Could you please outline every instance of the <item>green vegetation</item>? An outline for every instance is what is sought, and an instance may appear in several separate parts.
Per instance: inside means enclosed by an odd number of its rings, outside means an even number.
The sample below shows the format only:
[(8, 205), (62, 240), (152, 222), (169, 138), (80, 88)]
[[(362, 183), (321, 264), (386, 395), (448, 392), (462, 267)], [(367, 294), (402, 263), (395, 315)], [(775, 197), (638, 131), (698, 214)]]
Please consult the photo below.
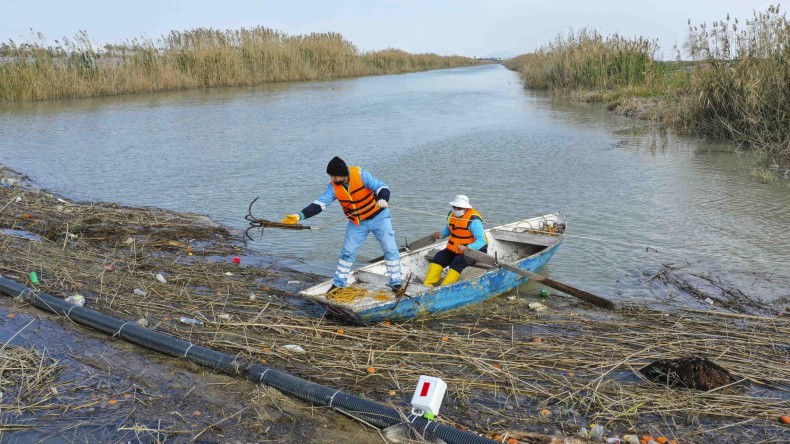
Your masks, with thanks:
[(653, 109), (635, 113), (644, 117), (658, 120), (683, 132), (711, 136), (754, 148), (759, 155), (755, 175), (764, 180), (775, 180), (777, 176), (790, 174), (790, 23), (777, 6), (771, 6), (765, 13), (757, 13), (743, 25), (728, 16), (725, 20), (689, 27), (689, 34), (684, 47), (692, 61), (661, 62), (655, 59), (658, 49), (655, 43), (640, 37), (629, 40), (617, 35), (605, 39), (593, 31), (584, 30), (574, 35), (559, 38), (537, 51), (509, 60), (505, 65), (520, 73), (526, 87), (555, 90), (588, 100), (607, 101), (611, 110), (629, 102), (650, 97)]
[(39, 100), (74, 97), (103, 96), (191, 88), (251, 85), (270, 82), (301, 81), (383, 74), (388, 74), (473, 65), (481, 62), (467, 57), (426, 54), (410, 54), (395, 48), (363, 53), (337, 33), (328, 33), (291, 36), (262, 27), (224, 31), (202, 28), (181, 32), (174, 31), (156, 41), (138, 40), (97, 48), (91, 42), (86, 32), (80, 32), (73, 40), (65, 39), (54, 47), (39, 43), (16, 44), (12, 41), (0, 45), (0, 101)]

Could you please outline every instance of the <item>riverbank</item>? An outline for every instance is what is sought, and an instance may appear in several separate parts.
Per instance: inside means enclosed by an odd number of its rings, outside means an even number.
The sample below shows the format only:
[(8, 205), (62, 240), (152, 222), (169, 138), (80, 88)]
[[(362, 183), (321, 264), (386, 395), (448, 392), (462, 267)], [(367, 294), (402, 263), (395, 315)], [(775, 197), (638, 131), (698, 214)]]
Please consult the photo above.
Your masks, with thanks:
[(248, 86), (266, 83), (322, 80), (373, 75), (394, 74), (482, 64), (487, 62), (467, 57), (430, 54), (413, 54), (391, 48), (363, 53), (338, 33), (316, 33), (292, 36), (267, 28), (255, 27), (221, 31), (203, 28), (184, 31), (173, 31), (157, 40), (139, 39), (96, 48), (85, 31), (52, 47), (43, 41), (17, 45), (13, 42), (0, 44), (0, 102), (107, 96), (223, 86)]
[[(521, 437), (530, 432), (570, 437), (592, 422), (605, 425), (607, 436), (630, 434), (663, 436), (683, 442), (782, 441), (790, 432), (777, 418), (787, 414), (790, 371), (786, 342), (790, 329), (787, 297), (767, 305), (735, 289), (718, 287), (716, 279), (693, 281), (679, 268), (646, 271), (646, 284), (668, 298), (712, 299), (708, 309), (651, 310), (634, 306), (605, 314), (569, 297), (553, 294), (544, 302), (549, 308), (539, 313), (528, 308), (536, 295), (515, 294), (467, 309), (429, 319), (355, 327), (336, 324), (296, 302), (295, 293), (320, 278), (277, 268), (275, 258), (255, 254), (240, 245), (240, 235), (199, 215), (102, 203), (80, 203), (37, 188), (23, 177), (3, 168), (0, 177), (19, 179), (7, 187), (0, 187), (0, 274), (31, 286), (30, 271), (36, 271), (40, 289), (56, 296), (84, 295), (87, 307), (133, 322), (144, 320), (149, 328), (283, 370), (312, 381), (405, 409), (419, 374), (439, 375), (449, 386), (439, 421), (485, 434)], [(739, 381), (731, 388), (705, 392), (672, 388), (646, 381), (637, 370), (656, 359), (688, 356), (706, 355), (734, 374)], [(226, 409), (207, 420), (186, 407), (166, 406), (167, 433), (184, 431), (180, 417), (203, 424), (180, 435), (192, 439), (204, 428), (209, 428), (200, 438), (218, 437), (212, 423), (226, 418), (223, 439), (245, 440), (247, 432), (275, 440), (321, 432), (293, 418), (310, 416), (295, 410), (282, 428), (265, 429), (280, 420), (263, 417), (253, 429), (249, 422), (236, 425), (235, 409)], [(130, 409), (146, 399), (125, 398), (129, 385), (109, 378), (106, 392), (91, 407), (122, 404)], [(47, 399), (47, 414), (70, 412), (88, 419), (107, 410), (86, 411), (78, 401), (65, 397)], [(72, 347), (71, 357), (92, 353), (99, 368), (103, 340)], [(23, 409), (24, 402), (15, 401), (28, 428), (44, 427), (38, 412)], [(133, 421), (123, 421), (114, 428), (153, 423), (152, 413), (141, 406)], [(5, 304), (8, 315), (25, 311), (30, 320), (40, 315), (29, 307)], [(250, 385), (227, 378), (222, 383), (237, 391)], [(198, 327), (177, 322), (181, 315), (202, 320)], [(170, 387), (152, 374), (146, 381), (151, 386)], [(84, 329), (52, 318), (64, 331)], [(251, 413), (254, 401), (242, 402), (238, 409)], [(20, 327), (6, 323), (3, 334), (9, 336)], [(306, 351), (301, 354), (284, 345), (298, 345)], [(33, 348), (47, 346), (30, 338)], [(145, 353), (128, 345), (128, 353)]]
[(689, 26), (689, 36), (683, 48), (690, 61), (660, 61), (655, 57), (659, 52), (657, 42), (644, 38), (626, 38), (618, 35), (604, 36), (593, 30), (584, 29), (575, 34), (559, 37), (535, 52), (515, 57), (505, 63), (507, 67), (520, 73), (525, 87), (552, 90), (578, 100), (602, 102), (618, 114), (650, 120), (681, 133), (699, 135), (732, 142), (734, 149), (751, 149), (757, 154), (753, 172), (754, 176), (764, 181), (776, 182), (790, 178), (790, 93), (786, 87), (786, 80), (790, 74), (790, 63), (785, 55), (790, 39), (790, 22), (777, 6), (770, 6), (766, 12), (756, 12), (748, 26), (738, 27), (738, 19), (728, 17), (709, 25)]

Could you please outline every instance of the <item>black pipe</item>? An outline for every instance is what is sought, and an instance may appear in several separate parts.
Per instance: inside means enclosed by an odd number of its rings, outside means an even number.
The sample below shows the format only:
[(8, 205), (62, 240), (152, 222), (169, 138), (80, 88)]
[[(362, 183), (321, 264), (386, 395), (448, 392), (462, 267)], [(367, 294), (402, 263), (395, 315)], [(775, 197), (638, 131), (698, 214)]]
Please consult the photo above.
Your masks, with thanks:
[[(330, 388), (257, 364), (248, 364), (237, 358), (174, 337), (140, 327), (136, 323), (123, 321), (90, 309), (70, 304), (64, 300), (43, 292), (35, 291), (8, 278), (0, 277), (0, 292), (14, 298), (20, 298), (39, 308), (70, 319), (78, 323), (142, 346), (175, 357), (185, 358), (200, 365), (234, 376), (245, 376), (252, 381), (265, 384), (301, 400), (317, 405), (328, 406), (381, 428), (385, 428), (405, 423), (399, 411), (391, 407)], [(497, 442), (474, 434), (428, 420), (416, 415), (409, 415), (407, 419), (412, 428), (422, 435), (431, 434), (450, 444), (481, 444)]]

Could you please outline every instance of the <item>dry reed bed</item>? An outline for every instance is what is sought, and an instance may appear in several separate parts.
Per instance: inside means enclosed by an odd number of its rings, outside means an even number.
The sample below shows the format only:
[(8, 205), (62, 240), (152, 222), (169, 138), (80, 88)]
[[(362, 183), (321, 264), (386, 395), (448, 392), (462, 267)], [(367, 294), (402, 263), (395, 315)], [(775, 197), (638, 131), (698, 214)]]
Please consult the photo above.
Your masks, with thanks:
[[(27, 283), (27, 272), (38, 269), (45, 279), (41, 289), (61, 297), (78, 292), (87, 297), (87, 306), (131, 321), (144, 316), (154, 329), (299, 375), (309, 380), (401, 406), (407, 402), (419, 374), (440, 376), (450, 385), (443, 419), (481, 430), (536, 429), (549, 423), (568, 432), (589, 420), (607, 424), (611, 430), (666, 433), (691, 442), (704, 428), (698, 422), (760, 428), (759, 435), (770, 441), (783, 432), (776, 418), (788, 412), (790, 383), (790, 319), (785, 315), (767, 317), (699, 311), (664, 312), (629, 306), (611, 314), (593, 311), (560, 297), (549, 298), (550, 311), (537, 313), (527, 309), (524, 299), (503, 299), (428, 320), (357, 327), (339, 325), (325, 319), (307, 317), (290, 304), (281, 283), (296, 277), (253, 266), (237, 266), (221, 257), (247, 252), (238, 244), (236, 234), (207, 223), (201, 216), (99, 204), (64, 203), (43, 192), (0, 187), (0, 202), (12, 202), (18, 194), (23, 201), (11, 203), (0, 214), (0, 227), (25, 230), (46, 238), (39, 242), (16, 235), (0, 235), (0, 272)], [(706, 392), (673, 389), (644, 381), (635, 370), (655, 359), (706, 355), (742, 380), (733, 387)], [(175, 319), (182, 314), (204, 320), (201, 326), (182, 325)], [(307, 352), (298, 354), (281, 347), (288, 344), (300, 345)], [(160, 283), (153, 277), (157, 272), (165, 275), (168, 283)], [(133, 289), (144, 288), (147, 296), (135, 296)], [(552, 411), (550, 417), (537, 413), (544, 408)], [(226, 321), (219, 314), (231, 315)]]
[(302, 81), (370, 75), (389, 74), (474, 65), (482, 62), (468, 57), (428, 54), (412, 54), (396, 49), (362, 52), (337, 33), (318, 33), (291, 36), (263, 27), (230, 30), (200, 28), (181, 32), (175, 31), (156, 40), (138, 39), (97, 48), (84, 30), (72, 39), (64, 38), (53, 47), (48, 45), (42, 35), (37, 36), (38, 42), (18, 44), (12, 41), (0, 44), (0, 101), (41, 100), (61, 98), (117, 95), (181, 89), (226, 86), (244, 86), (273, 82)]

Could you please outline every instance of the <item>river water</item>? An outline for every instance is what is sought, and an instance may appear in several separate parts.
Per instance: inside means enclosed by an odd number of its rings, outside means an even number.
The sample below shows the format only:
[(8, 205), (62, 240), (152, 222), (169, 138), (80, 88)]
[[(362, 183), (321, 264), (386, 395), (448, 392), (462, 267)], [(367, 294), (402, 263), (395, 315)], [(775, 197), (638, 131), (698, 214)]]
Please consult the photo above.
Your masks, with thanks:
[[(0, 104), (0, 162), (30, 176), (42, 187), (78, 200), (152, 206), (207, 214), (221, 223), (243, 230), (248, 202), (260, 195), (253, 212), (259, 217), (277, 221), (311, 203), (327, 186), (326, 164), (335, 154), (368, 170), (391, 187), (393, 222), (398, 240), (419, 238), (442, 227), (451, 197), (466, 193), (489, 227), (553, 211), (563, 211), (569, 219), (569, 237), (544, 271), (548, 276), (616, 300), (661, 301), (662, 295), (650, 291), (644, 281), (663, 264), (688, 264), (766, 300), (787, 296), (790, 271), (790, 195), (784, 187), (751, 180), (749, 155), (734, 153), (723, 144), (653, 131), (646, 123), (613, 115), (600, 105), (582, 104), (523, 89), (516, 74), (497, 64), (419, 73), (318, 82), (35, 103)], [(317, 231), (267, 231), (252, 246), (273, 256), (284, 266), (331, 276), (346, 226), (336, 203), (307, 223), (324, 229)], [(360, 252), (359, 261), (381, 254), (372, 237)]]

